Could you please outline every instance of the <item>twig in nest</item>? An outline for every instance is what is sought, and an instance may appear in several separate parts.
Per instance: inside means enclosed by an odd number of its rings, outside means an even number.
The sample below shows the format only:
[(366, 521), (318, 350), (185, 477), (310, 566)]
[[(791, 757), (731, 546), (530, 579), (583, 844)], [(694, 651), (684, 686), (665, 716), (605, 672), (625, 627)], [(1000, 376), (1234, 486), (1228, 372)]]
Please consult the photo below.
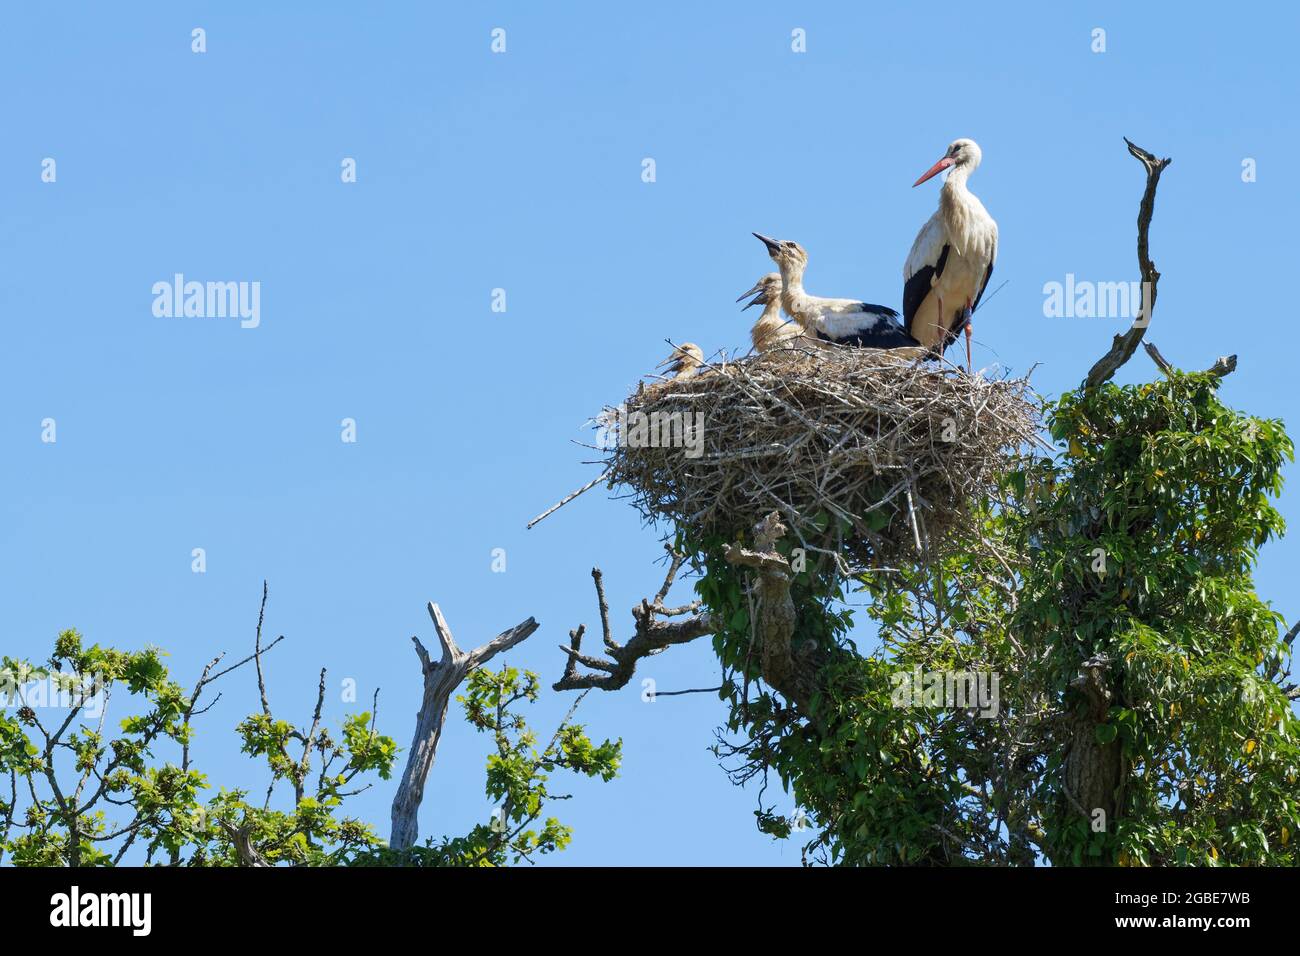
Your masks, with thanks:
[(542, 513), (527, 523), (526, 530), (530, 529), (541, 521), (593, 487), (608, 476), (608, 470), (580, 488), (572, 492)]

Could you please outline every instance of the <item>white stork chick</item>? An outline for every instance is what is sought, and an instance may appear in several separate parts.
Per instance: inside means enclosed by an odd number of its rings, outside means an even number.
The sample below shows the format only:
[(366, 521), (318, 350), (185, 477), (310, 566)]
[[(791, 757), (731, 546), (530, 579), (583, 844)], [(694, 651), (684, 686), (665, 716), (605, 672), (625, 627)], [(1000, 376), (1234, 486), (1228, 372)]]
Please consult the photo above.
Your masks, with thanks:
[(693, 377), (700, 374), (700, 369), (704, 363), (704, 355), (701, 348), (694, 343), (686, 342), (676, 347), (670, 356), (655, 367), (663, 368), (672, 373), (673, 379), (683, 379)]
[(803, 290), (803, 277), (807, 262), (807, 253), (797, 242), (777, 240), (753, 233), (766, 246), (771, 257), (779, 267), (783, 286), (781, 303), (788, 315), (797, 322), (807, 337), (818, 341), (873, 349), (916, 348), (919, 344), (899, 325), (897, 312), (887, 307), (857, 300), (819, 297), (810, 295)]
[(939, 207), (918, 233), (904, 266), (904, 328), (932, 354), (940, 356), (965, 328), (968, 372), (971, 366), (971, 316), (988, 284), (997, 254), (998, 227), (978, 198), (967, 189), (967, 180), (980, 163), (982, 152), (974, 140), (955, 139), (941, 159), (914, 183), (914, 188), (946, 169), (950, 170), (940, 194)]
[(780, 273), (774, 272), (765, 275), (749, 290), (738, 298), (737, 303), (749, 299), (742, 312), (755, 305), (764, 305), (763, 311), (751, 330), (751, 341), (756, 352), (763, 353), (790, 347), (804, 341), (803, 331), (798, 322), (781, 318), (782, 280)]

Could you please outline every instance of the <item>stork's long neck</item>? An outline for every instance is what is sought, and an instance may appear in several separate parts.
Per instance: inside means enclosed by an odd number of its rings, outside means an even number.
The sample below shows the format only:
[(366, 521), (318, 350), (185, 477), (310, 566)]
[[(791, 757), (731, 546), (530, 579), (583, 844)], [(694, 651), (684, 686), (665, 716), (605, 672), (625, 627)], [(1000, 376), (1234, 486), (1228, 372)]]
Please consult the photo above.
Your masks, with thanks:
[(803, 265), (799, 263), (781, 263), (781, 303), (794, 321), (803, 326), (803, 312), (797, 303), (806, 294), (803, 290)]
[(967, 189), (966, 183), (974, 170), (970, 164), (964, 162), (953, 166), (950, 170), (943, 187), (946, 190)]
[(804, 270), (804, 265), (800, 263), (783, 259), (778, 264), (782, 280), (783, 292), (797, 291), (802, 292), (802, 281)]
[(946, 211), (950, 208), (957, 206), (968, 206), (973, 196), (966, 184), (973, 170), (964, 165), (954, 166), (950, 172), (941, 190), (940, 197), (940, 206)]
[(769, 296), (762, 313), (751, 330), (751, 340), (755, 348), (761, 351), (772, 341), (781, 334), (785, 324), (780, 317), (781, 305), (781, 293), (777, 291)]
[(950, 240), (955, 243), (959, 254), (964, 254), (968, 246), (977, 212), (982, 208), (974, 195), (967, 187), (967, 181), (974, 170), (971, 166), (959, 165), (952, 168), (940, 192), (940, 209)]

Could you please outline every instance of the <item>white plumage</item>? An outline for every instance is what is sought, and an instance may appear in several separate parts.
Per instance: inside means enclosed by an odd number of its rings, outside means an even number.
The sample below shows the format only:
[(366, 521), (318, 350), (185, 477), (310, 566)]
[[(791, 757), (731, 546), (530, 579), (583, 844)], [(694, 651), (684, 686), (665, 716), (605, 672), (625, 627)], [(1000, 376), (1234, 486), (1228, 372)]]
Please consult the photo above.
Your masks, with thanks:
[(919, 344), (898, 324), (898, 313), (891, 308), (857, 300), (814, 296), (807, 294), (803, 287), (803, 277), (807, 262), (807, 252), (797, 242), (777, 240), (755, 233), (779, 267), (782, 280), (782, 305), (789, 316), (799, 324), (806, 336), (815, 341), (879, 349), (915, 347)]
[(946, 168), (950, 171), (940, 194), (939, 207), (921, 229), (904, 265), (904, 329), (931, 353), (942, 354), (964, 327), (966, 333), (968, 369), (970, 365), (971, 315), (986, 288), (997, 256), (998, 226), (978, 199), (965, 186), (970, 175), (980, 164), (982, 154), (977, 144), (968, 138), (954, 141), (940, 160), (913, 185), (919, 185)]

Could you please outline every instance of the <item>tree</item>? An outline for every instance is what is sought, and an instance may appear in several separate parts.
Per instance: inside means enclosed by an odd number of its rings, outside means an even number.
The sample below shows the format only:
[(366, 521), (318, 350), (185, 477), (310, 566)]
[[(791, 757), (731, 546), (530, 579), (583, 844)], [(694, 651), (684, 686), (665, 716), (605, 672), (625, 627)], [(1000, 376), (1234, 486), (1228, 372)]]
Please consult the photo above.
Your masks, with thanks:
[[(274, 716), (261, 663), (283, 636), (263, 646), (262, 631), (267, 594), (264, 584), (253, 654), (218, 670), (222, 656), (213, 659), (188, 691), (170, 677), (159, 648), (130, 651), (86, 645), (75, 629), (62, 632), (44, 665), (6, 658), (0, 668), (0, 693), (18, 706), (13, 717), (0, 712), (0, 780), (8, 778), (7, 795), (0, 791), (0, 860), (17, 865), (111, 866), (124, 862), (134, 846), (148, 863), (178, 866), (367, 865), (372, 863), (431, 865), (499, 865), (564, 848), (571, 831), (552, 816), (537, 830), (529, 829), (556, 796), (548, 789), (548, 775), (558, 767), (610, 780), (618, 768), (621, 745), (607, 741), (596, 747), (572, 718), (576, 703), (542, 751), (515, 705), (537, 698), (537, 676), (507, 667), (497, 673), (477, 666), (460, 674), (471, 682), (462, 702), (471, 726), (493, 734), (497, 751), (488, 759), (487, 796), (504, 803), (497, 823), (475, 826), (467, 836), (427, 841), (425, 847), (389, 850), (370, 825), (343, 813), (344, 801), (390, 776), (399, 749), (393, 740), (377, 731), (378, 690), (370, 710), (345, 716), (335, 735), (323, 723), (326, 672), (320, 671), (317, 700), (309, 722), (301, 728)], [(198, 706), (209, 686), (250, 662), (255, 667), (261, 707), (235, 727), (244, 753), (264, 762), (270, 776), (263, 800), (255, 801), (243, 788), (221, 789), (204, 799), (212, 785), (190, 760), (196, 720), (217, 702)], [(123, 694), (136, 706), (118, 721), (119, 733), (109, 731), (108, 712)], [(60, 715), (57, 724), (41, 716), (48, 706)]]

